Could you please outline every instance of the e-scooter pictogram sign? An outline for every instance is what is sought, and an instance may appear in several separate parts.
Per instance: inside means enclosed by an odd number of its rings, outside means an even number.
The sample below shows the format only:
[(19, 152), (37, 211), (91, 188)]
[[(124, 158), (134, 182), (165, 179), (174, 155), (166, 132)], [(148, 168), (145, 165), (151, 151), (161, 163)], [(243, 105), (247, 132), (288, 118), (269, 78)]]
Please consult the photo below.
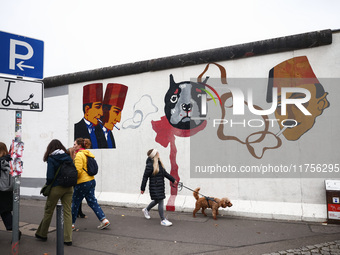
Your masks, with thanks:
[(39, 81), (33, 81), (18, 79), (8, 78), (4, 77), (0, 77), (0, 109), (30, 111), (43, 111), (43, 82)]

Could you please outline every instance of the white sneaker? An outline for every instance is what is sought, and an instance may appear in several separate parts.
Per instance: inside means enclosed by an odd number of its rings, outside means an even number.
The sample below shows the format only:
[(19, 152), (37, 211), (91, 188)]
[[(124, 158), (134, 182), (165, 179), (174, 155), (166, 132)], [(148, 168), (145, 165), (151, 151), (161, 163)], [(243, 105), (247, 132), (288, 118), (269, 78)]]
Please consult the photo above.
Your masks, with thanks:
[(107, 228), (110, 224), (110, 222), (106, 219), (105, 218), (97, 228), (99, 229), (103, 229)]
[(151, 218), (147, 209), (146, 208), (142, 209), (142, 210), (146, 219), (150, 219)]
[(161, 225), (164, 226), (171, 226), (172, 224), (172, 222), (171, 222), (166, 219), (165, 219), (161, 221)]

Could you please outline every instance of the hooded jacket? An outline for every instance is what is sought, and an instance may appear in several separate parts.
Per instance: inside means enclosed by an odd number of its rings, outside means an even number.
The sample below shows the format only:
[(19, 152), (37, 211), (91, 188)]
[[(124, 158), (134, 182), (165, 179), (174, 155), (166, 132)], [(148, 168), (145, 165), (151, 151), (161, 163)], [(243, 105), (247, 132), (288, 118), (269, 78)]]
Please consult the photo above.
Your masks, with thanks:
[[(13, 210), (13, 191), (0, 191), (0, 213), (9, 212)], [(10, 156), (11, 155), (6, 155), (2, 157), (0, 157), (0, 169), (1, 167), (2, 166), (9, 167), (9, 161), (11, 161), (12, 160)], [(2, 171), (1, 168), (0, 171)]]
[[(78, 177), (77, 184), (78, 184), (90, 181), (95, 179), (94, 176), (89, 176), (87, 173), (87, 157), (90, 157), (95, 158), (95, 157), (89, 150), (81, 149), (76, 154), (74, 161), (75, 166), (78, 172)], [(86, 171), (84, 171), (85, 168)]]
[[(57, 172), (60, 165), (65, 161), (71, 161), (72, 163), (72, 158), (62, 150), (57, 150), (53, 152), (52, 152), (48, 158), (47, 161), (47, 169), (46, 184), (49, 185), (53, 180)], [(52, 187), (59, 186), (61, 186), (60, 185), (57, 180), (60, 174), (59, 172), (58, 175), (52, 186)]]
[(159, 172), (155, 175), (153, 175), (153, 161), (154, 160), (149, 157), (148, 157), (146, 162), (146, 166), (143, 177), (141, 186), (141, 190), (144, 191), (148, 180), (149, 178), (149, 189), (150, 195), (152, 200), (160, 200), (165, 199), (165, 186), (164, 177), (165, 177), (173, 183), (175, 182), (175, 178), (173, 177), (168, 173), (166, 171), (158, 161), (159, 167)]

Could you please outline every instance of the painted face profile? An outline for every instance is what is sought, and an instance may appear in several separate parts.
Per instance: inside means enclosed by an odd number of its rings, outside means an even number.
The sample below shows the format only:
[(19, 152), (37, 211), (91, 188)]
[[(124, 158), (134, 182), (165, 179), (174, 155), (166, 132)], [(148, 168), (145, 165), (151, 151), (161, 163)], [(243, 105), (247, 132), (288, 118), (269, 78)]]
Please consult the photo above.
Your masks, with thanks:
[(109, 83), (106, 88), (103, 103), (104, 114), (102, 118), (103, 126), (112, 131), (115, 125), (115, 124), (120, 122), (121, 120), (121, 113), (123, 109), (127, 92), (128, 88), (127, 86), (120, 84), (113, 83)]
[(121, 109), (119, 107), (113, 106), (112, 106), (108, 112), (108, 118), (107, 123), (106, 121), (104, 125), (107, 129), (112, 130), (114, 128), (115, 124), (120, 122), (121, 120)]
[(100, 119), (102, 115), (103, 117), (102, 100), (102, 91), (103, 93), (102, 83), (93, 83), (95, 84), (90, 84), (83, 87), (83, 104), (84, 118), (90, 122), (94, 125), (98, 125), (98, 119)]
[[(267, 98), (267, 102), (271, 102), (272, 88), (274, 87), (278, 88), (278, 107), (276, 108), (275, 115), (281, 130), (286, 126), (292, 126), (283, 130), (283, 134), (287, 140), (294, 141), (299, 139), (304, 134), (310, 130), (314, 125), (317, 117), (321, 115), (326, 108), (330, 105), (327, 99), (327, 93), (316, 77), (310, 65), (306, 56), (301, 56), (284, 61), (270, 70), (269, 76), (270, 80), (268, 88)], [(306, 89), (310, 91), (311, 97), (309, 101), (303, 104), (303, 105), (311, 115), (305, 115), (295, 104), (287, 104), (285, 116), (281, 108), (281, 87), (297, 87)], [(305, 93), (286, 93), (285, 97), (288, 99), (297, 99), (306, 97)]]
[(84, 114), (85, 119), (89, 121), (94, 125), (98, 125), (98, 119), (100, 119), (103, 115), (102, 102), (93, 102), (91, 108), (89, 105), (85, 106), (85, 116)]
[[(292, 141), (297, 140), (305, 133), (312, 128), (315, 123), (317, 117), (322, 114), (325, 108), (329, 107), (329, 102), (327, 98), (328, 93), (324, 91), (324, 90), (321, 84), (306, 84), (299, 86), (306, 89), (310, 91), (311, 95), (311, 99), (303, 105), (312, 115), (306, 115), (299, 109), (295, 105), (291, 104), (287, 104), (286, 114), (282, 116), (281, 106), (280, 108), (281, 99), (281, 95), (278, 95), (278, 106), (275, 112), (275, 116), (280, 126), (280, 130), (284, 128), (282, 124), (295, 126), (294, 127), (285, 129), (283, 133), (286, 139)], [(287, 93), (286, 97), (290, 99), (304, 98), (306, 94), (300, 93)], [(288, 121), (284, 122), (286, 120), (295, 120), (294, 123)]]

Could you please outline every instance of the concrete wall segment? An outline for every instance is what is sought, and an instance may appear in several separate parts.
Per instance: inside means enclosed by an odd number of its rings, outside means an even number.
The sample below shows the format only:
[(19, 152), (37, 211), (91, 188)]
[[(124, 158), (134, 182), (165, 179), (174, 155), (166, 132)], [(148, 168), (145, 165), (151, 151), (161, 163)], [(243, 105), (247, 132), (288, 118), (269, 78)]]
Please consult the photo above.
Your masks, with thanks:
[[(298, 56), (307, 56), (318, 78), (324, 78), (329, 100), (333, 107), (337, 107), (337, 96), (339, 92), (335, 81), (327, 78), (340, 78), (340, 33), (333, 33), (329, 30), (322, 31), (223, 48), (229, 53), (221, 54), (222, 49), (210, 50), (197, 53), (190, 53), (165, 59), (154, 60), (53, 77), (45, 78), (45, 92), (44, 109), (43, 113), (23, 112), (23, 140), (25, 144), (24, 160), (25, 166), (22, 178), (22, 196), (38, 196), (39, 187), (34, 188), (34, 179), (39, 186), (46, 174), (46, 164), (41, 161), (47, 145), (52, 138), (60, 139), (67, 148), (73, 145), (74, 124), (82, 118), (82, 87), (93, 82), (102, 82), (105, 88), (108, 83), (121, 83), (129, 87), (120, 125), (121, 131), (114, 130), (117, 149), (96, 149), (92, 150), (100, 166), (100, 171), (96, 178), (98, 200), (102, 203), (143, 207), (150, 201), (148, 193), (140, 196), (140, 184), (145, 165), (147, 149), (157, 148), (168, 171), (170, 171), (170, 146), (164, 147), (155, 141), (156, 134), (153, 130), (151, 122), (159, 120), (164, 116), (164, 96), (169, 87), (169, 75), (173, 74), (175, 82), (186, 81), (197, 77), (209, 61), (217, 61), (227, 69), (227, 78), (267, 78), (269, 69), (285, 60)], [(176, 136), (177, 161), (180, 171), (180, 177), (185, 185), (193, 189), (201, 186), (201, 193), (210, 196), (222, 197), (228, 196), (235, 205), (224, 212), (236, 216), (248, 216), (272, 218), (306, 220), (322, 220), (326, 218), (324, 178), (295, 178), (291, 179), (281, 178), (240, 178), (236, 179), (220, 178), (190, 178), (190, 139)], [(335, 128), (338, 115), (333, 111), (326, 111), (324, 116), (335, 120), (328, 122), (317, 121), (317, 130), (324, 130), (335, 137), (330, 145), (315, 133), (306, 133), (303, 140), (293, 143), (286, 142), (284, 148), (279, 148), (280, 154), (291, 156), (290, 160), (301, 157), (306, 162), (318, 153), (327, 161), (338, 162), (339, 156), (326, 150), (302, 154), (289, 155), (289, 151), (300, 151), (307, 147), (312, 148), (336, 148), (340, 141)], [(134, 106), (143, 95), (150, 95), (157, 111), (147, 116), (138, 128), (122, 128), (125, 122), (134, 116)], [(14, 112), (1, 111), (1, 115), (8, 121), (0, 126), (1, 140), (9, 145), (14, 134)], [(192, 210), (195, 202), (191, 191), (184, 189), (178, 193), (175, 204), (176, 210), (188, 211)], [(219, 69), (211, 65), (207, 73), (211, 77), (220, 77)], [(240, 155), (248, 155), (246, 149), (242, 146), (232, 143)], [(253, 158), (241, 158), (250, 164), (254, 164), (259, 161)], [(265, 157), (277, 159), (277, 152), (271, 151)], [(170, 186), (166, 185), (167, 202), (170, 196)], [(237, 51), (234, 55), (229, 55), (232, 50)], [(200, 59), (189, 60), (194, 56)]]

